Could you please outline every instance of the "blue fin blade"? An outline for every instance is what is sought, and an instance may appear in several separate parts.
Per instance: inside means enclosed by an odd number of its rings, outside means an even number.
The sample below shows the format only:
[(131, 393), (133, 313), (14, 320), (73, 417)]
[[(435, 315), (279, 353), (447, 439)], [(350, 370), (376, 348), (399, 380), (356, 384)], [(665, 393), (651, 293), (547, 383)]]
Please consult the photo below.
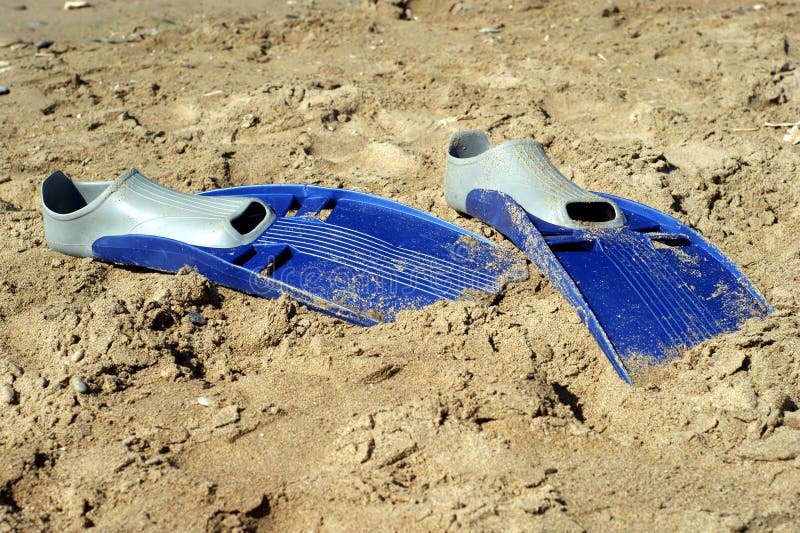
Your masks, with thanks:
[(765, 315), (771, 310), (766, 302), (735, 266), (708, 242), (673, 218), (631, 201), (614, 198), (632, 224), (621, 228), (590, 230), (572, 230), (551, 225), (529, 215), (510, 197), (494, 191), (473, 191), (468, 196), (467, 211), (498, 229), (516, 244), (543, 272), (577, 311), (620, 376), (630, 384), (632, 374), (643, 364), (656, 364), (677, 355), (681, 348), (692, 346), (721, 333), (734, 331), (748, 318)]
[(308, 186), (269, 185), (217, 190), (205, 194), (211, 196), (242, 196), (259, 198), (272, 207), (278, 217), (258, 238), (246, 245), (230, 249), (200, 247), (169, 239), (144, 235), (104, 236), (93, 243), (93, 254), (97, 259), (172, 272), (188, 266), (215, 282), (246, 293), (271, 298), (287, 293), (310, 308), (365, 326), (395, 319), (399, 311), (419, 308), (442, 300), (471, 299), (483, 294), (496, 294), (505, 282), (525, 279), (527, 275), (524, 263), (516, 254), (458, 227), (401, 204), (357, 192)]

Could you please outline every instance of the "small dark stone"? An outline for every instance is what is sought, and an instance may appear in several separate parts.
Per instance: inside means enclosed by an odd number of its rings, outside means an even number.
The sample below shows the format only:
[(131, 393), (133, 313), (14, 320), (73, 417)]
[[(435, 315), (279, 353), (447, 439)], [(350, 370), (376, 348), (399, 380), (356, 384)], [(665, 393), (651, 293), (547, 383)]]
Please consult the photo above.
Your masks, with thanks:
[(201, 326), (205, 325), (206, 321), (202, 314), (196, 311), (189, 311), (187, 315), (191, 323), (197, 326)]
[(50, 47), (54, 44), (54, 41), (50, 40), (42, 40), (34, 42), (34, 47), (37, 49), (46, 49)]
[(618, 6), (617, 5), (613, 5), (613, 6), (605, 8), (603, 10), (601, 14), (602, 17), (609, 17), (613, 15), (619, 14), (620, 10)]
[(6, 95), (10, 93), (10, 92), (9, 88), (4, 86), (0, 86), (0, 95)]

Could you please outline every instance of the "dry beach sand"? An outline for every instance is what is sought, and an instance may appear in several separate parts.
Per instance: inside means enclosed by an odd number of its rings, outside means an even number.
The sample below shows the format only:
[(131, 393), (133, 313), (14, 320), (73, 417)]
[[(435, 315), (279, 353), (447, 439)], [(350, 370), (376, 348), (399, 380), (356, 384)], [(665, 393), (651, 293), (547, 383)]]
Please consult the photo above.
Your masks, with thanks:
[[(800, 121), (800, 4), (794, 1), (751, 3), (708, 1), (598, 3), (542, 0), (245, 2), (96, 0), (90, 8), (64, 12), (61, 2), (0, 1), (0, 85), (10, 87), (0, 106), (0, 530), (104, 528), (108, 530), (368, 530), (616, 530), (796, 531), (800, 525), (800, 319), (797, 315), (800, 271), (800, 147), (783, 140), (785, 128), (762, 127), (763, 123)], [(266, 301), (214, 286), (192, 272), (168, 275), (61, 256), (45, 245), (37, 187), (54, 168), (84, 180), (112, 179), (130, 167), (182, 192), (256, 183), (305, 183), (352, 188), (393, 198), (509, 244), (477, 221), (462, 218), (445, 204), (441, 188), (445, 142), (453, 130), (488, 129), (493, 140), (537, 137), (562, 170), (580, 185), (645, 202), (694, 226), (736, 261), (776, 308), (775, 315), (690, 350), (683, 358), (644, 377), (636, 388), (622, 384), (573, 310), (538, 272), (491, 301), (449, 303), (402, 314), (397, 323), (362, 329), (309, 311), (286, 299)], [(49, 49), (12, 44), (54, 39)]]

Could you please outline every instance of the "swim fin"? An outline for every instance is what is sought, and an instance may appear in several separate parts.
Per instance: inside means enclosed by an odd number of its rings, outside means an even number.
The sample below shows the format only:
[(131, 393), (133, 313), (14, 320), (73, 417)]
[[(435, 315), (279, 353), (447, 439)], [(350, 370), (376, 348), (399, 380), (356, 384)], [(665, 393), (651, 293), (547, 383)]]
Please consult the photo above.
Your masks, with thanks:
[(454, 134), (449, 144), (444, 192), (450, 207), (478, 218), (499, 230), (519, 247), (573, 305), (620, 376), (628, 383), (644, 365), (656, 364), (676, 356), (682, 347), (690, 347), (719, 334), (734, 331), (749, 317), (764, 317), (773, 310), (742, 272), (711, 243), (674, 218), (639, 203), (606, 194), (588, 192), (568, 180), (550, 162), (538, 141), (508, 141), (494, 147), (482, 131), (464, 131)]
[(302, 185), (259, 185), (216, 190), (195, 195), (178, 192), (154, 183), (134, 169), (112, 182), (75, 182), (58, 170), (43, 181), (42, 196), (46, 239), (50, 247), (67, 254), (173, 272), (187, 265), (214, 282), (250, 294), (272, 298), (285, 293), (313, 309), (365, 326), (394, 320), (399, 310), (420, 308), (440, 300), (472, 299), (481, 294), (496, 294), (505, 282), (527, 278), (525, 263), (515, 253), (456, 226), (398, 203), (359, 192)]

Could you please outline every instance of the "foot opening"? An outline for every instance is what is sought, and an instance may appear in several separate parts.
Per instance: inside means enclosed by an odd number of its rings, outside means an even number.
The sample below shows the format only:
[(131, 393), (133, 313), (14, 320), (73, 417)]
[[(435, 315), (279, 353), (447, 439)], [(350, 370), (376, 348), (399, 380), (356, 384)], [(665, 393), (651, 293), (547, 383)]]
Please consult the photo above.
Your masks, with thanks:
[(231, 224), (236, 231), (243, 235), (246, 235), (255, 229), (265, 218), (267, 214), (266, 210), (262, 204), (255, 202), (251, 202), (245, 210), (238, 216), (231, 220)]
[(616, 212), (612, 204), (605, 202), (573, 202), (566, 205), (567, 214), (573, 220), (577, 222), (591, 223), (606, 222), (616, 219)]
[(42, 193), (44, 205), (50, 210), (55, 213), (62, 214), (67, 214), (72, 213), (86, 206), (87, 202), (78, 190), (70, 178), (60, 171), (56, 171), (47, 178), (44, 183)]
[(452, 157), (459, 158), (469, 158), (477, 156), (492, 148), (491, 142), (488, 138), (485, 133), (476, 131), (467, 131), (461, 132), (452, 138), (449, 149), (449, 153)]

